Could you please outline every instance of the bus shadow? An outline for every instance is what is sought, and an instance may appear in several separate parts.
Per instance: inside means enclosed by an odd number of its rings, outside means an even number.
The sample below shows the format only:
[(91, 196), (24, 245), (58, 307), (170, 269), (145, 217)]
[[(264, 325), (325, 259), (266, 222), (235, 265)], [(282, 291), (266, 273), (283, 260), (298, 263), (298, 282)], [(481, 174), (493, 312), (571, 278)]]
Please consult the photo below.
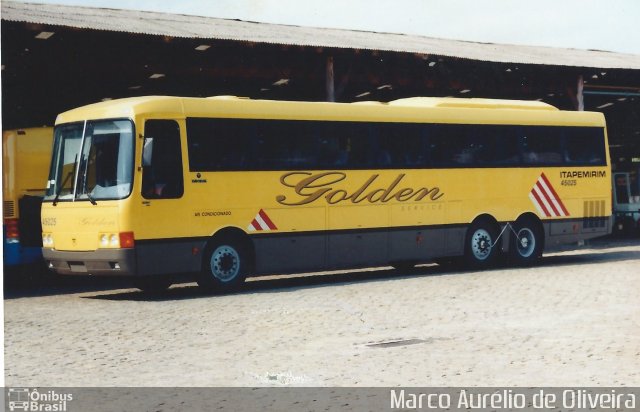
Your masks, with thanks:
[[(428, 274), (421, 270), (417, 270), (409, 274), (389, 268), (374, 270), (362, 270), (328, 274), (315, 274), (285, 275), (281, 278), (273, 279), (272, 276), (262, 278), (258, 277), (249, 278), (239, 291), (224, 294), (224, 296), (255, 293), (269, 293), (287, 290), (304, 289), (354, 283), (360, 283), (369, 281), (392, 280), (421, 276), (428, 276), (440, 274), (430, 270)], [(223, 296), (219, 293), (205, 291), (194, 283), (174, 285), (171, 289), (157, 293), (152, 293), (136, 290), (82, 297), (89, 299), (120, 300), (147, 301), (169, 301), (204, 297)], [(434, 269), (438, 267), (434, 265)]]
[[(105, 277), (69, 276), (55, 275), (41, 264), (14, 268), (4, 268), (3, 274), (4, 288), (4, 299), (8, 299), (96, 292), (105, 292), (132, 288), (130, 279), (119, 277)], [(308, 287), (353, 282), (362, 282), (389, 279), (400, 279), (404, 277), (448, 275), (469, 272), (458, 266), (432, 266), (420, 267), (411, 272), (400, 272), (387, 268), (376, 270), (360, 270), (328, 275), (324, 274), (312, 275), (289, 275), (287, 279), (267, 280), (268, 278), (254, 278), (241, 293), (275, 290), (279, 288)], [(540, 265), (558, 265), (579, 263), (585, 261), (597, 261), (604, 258), (612, 261), (628, 259), (640, 259), (634, 252), (612, 251), (596, 253), (600, 250), (640, 245), (640, 238), (624, 238), (609, 236), (589, 241), (585, 247), (595, 252), (587, 254), (574, 254), (559, 256), (549, 256), (544, 258)], [(188, 296), (204, 296), (211, 295), (198, 292), (196, 286), (189, 286), (182, 283), (167, 291), (166, 299), (174, 293), (179, 300), (180, 293)], [(143, 293), (136, 290), (132, 295), (138, 296), (138, 300), (151, 300), (162, 298), (162, 294), (158, 296)], [(510, 268), (508, 265), (500, 265), (498, 269)], [(178, 291), (183, 289), (193, 291), (188, 293)], [(181, 282), (187, 282), (189, 278), (183, 277)], [(120, 294), (127, 295), (128, 291)]]
[(62, 276), (51, 273), (37, 273), (31, 272), (25, 275), (20, 271), (13, 270), (9, 271), (5, 270), (3, 278), (4, 282), (4, 299), (8, 300), (11, 299), (61, 295), (88, 292), (100, 292), (104, 291), (131, 288), (131, 283), (129, 279), (119, 277), (106, 277)]
[[(431, 264), (419, 266), (409, 271), (402, 271), (390, 268), (368, 269), (340, 272), (282, 276), (275, 279), (271, 277), (262, 278), (258, 277), (249, 279), (241, 290), (227, 295), (264, 293), (277, 293), (283, 291), (327, 287), (344, 284), (361, 284), (370, 282), (391, 281), (421, 277), (446, 276), (455, 276), (469, 274), (477, 271), (461, 268), (458, 264), (444, 265)], [(633, 260), (640, 260), (640, 251), (614, 251), (602, 253), (589, 253), (570, 255), (557, 255), (544, 257), (538, 265), (528, 268), (524, 268), (503, 263), (492, 269), (485, 270), (489, 272), (499, 270), (527, 270), (534, 271), (540, 267), (555, 267), (562, 271), (562, 266), (577, 265), (589, 265), (610, 262), (617, 262)], [(121, 292), (100, 294), (82, 297), (88, 299), (94, 299), (120, 301), (171, 301), (207, 297), (220, 296), (220, 294), (205, 292), (194, 283), (175, 285), (170, 289), (159, 293), (149, 293), (137, 290), (129, 290)]]
[(569, 255), (562, 255), (544, 256), (539, 265), (536, 265), (541, 267), (554, 266), (561, 267), (563, 266), (579, 264), (595, 264), (607, 262), (619, 262), (632, 260), (636, 260), (640, 261), (640, 251), (615, 251), (613, 252), (598, 252)]

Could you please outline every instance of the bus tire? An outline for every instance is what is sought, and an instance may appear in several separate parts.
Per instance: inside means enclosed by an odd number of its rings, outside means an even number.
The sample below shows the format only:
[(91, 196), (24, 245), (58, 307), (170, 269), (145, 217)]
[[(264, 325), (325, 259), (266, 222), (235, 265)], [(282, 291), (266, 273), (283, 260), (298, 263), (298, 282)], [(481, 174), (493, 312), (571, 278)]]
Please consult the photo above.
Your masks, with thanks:
[(544, 233), (540, 225), (532, 219), (520, 219), (513, 224), (514, 232), (511, 237), (511, 244), (509, 250), (511, 259), (517, 264), (522, 265), (531, 265), (542, 256), (544, 237)]
[(197, 280), (198, 285), (207, 291), (224, 292), (228, 292), (238, 289), (244, 282), (248, 273), (250, 264), (247, 249), (242, 243), (235, 239), (231, 238), (224, 238), (213, 242), (207, 247), (201, 272)]
[(167, 277), (157, 276), (140, 276), (132, 279), (133, 286), (144, 292), (149, 293), (160, 293), (168, 289), (173, 283), (171, 279)]
[(494, 263), (499, 252), (500, 248), (494, 245), (498, 236), (498, 231), (495, 225), (485, 219), (474, 222), (468, 229), (465, 241), (465, 261), (468, 266), (479, 269), (488, 267)]

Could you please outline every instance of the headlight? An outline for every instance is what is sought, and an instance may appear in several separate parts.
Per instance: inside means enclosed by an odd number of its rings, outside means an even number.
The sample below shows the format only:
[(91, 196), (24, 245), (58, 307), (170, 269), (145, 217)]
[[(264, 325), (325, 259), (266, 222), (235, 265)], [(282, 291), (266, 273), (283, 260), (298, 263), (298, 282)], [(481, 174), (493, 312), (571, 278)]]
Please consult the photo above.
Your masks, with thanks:
[(117, 233), (100, 233), (99, 236), (99, 248), (120, 248), (120, 242), (119, 237)]
[(53, 247), (53, 238), (52, 234), (44, 233), (43, 232), (42, 239), (43, 247)]

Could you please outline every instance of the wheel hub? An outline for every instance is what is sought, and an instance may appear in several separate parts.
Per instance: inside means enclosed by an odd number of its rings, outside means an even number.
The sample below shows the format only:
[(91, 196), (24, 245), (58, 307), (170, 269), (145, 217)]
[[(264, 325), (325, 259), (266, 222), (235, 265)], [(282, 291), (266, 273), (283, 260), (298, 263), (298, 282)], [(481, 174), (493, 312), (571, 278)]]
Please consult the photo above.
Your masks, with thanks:
[(219, 263), (220, 270), (224, 272), (228, 272), (233, 269), (234, 261), (234, 257), (228, 254), (226, 254), (220, 258)]
[(474, 234), (472, 238), (472, 246), (471, 244), (472, 251), (475, 257), (480, 260), (484, 260), (488, 258), (491, 252), (492, 245), (492, 241), (491, 236), (487, 231), (483, 229), (478, 229)]
[(224, 245), (225, 246), (220, 246), (212, 253), (210, 265), (212, 275), (221, 281), (226, 282), (233, 280), (238, 275), (240, 267), (240, 258), (238, 252), (232, 247)]
[(534, 234), (532, 230), (526, 227), (519, 230), (517, 234), (517, 240), (518, 238), (517, 247), (517, 251), (520, 256), (524, 258), (528, 258), (534, 253), (536, 246), (536, 239)]

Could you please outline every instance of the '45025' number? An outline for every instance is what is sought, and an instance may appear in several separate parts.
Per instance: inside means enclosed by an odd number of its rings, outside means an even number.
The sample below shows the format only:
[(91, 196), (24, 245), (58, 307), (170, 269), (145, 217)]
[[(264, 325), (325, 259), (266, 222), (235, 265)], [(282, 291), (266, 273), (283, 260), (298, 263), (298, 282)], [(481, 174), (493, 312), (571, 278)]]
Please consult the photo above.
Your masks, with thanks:
[(576, 186), (577, 184), (577, 180), (573, 179), (569, 180), (562, 180), (561, 183), (562, 186)]

